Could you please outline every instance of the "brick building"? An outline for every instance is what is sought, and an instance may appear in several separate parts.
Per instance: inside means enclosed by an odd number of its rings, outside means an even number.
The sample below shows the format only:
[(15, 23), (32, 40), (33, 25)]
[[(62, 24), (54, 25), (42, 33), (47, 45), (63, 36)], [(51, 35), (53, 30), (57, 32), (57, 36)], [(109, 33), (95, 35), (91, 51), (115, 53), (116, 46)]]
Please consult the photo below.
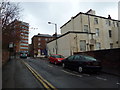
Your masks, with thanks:
[(16, 53), (20, 52), (25, 51), (23, 52), (28, 52), (28, 44), (29, 30), (29, 24), (28, 23), (16, 20), (12, 22), (11, 25), (12, 26), (14, 27), (15, 31), (16, 34), (17, 32), (17, 36), (20, 36), (20, 40), (19, 40), (16, 42), (14, 42), (14, 46), (15, 52), (18, 52)]
[(48, 34), (39, 34), (38, 32), (38, 35), (34, 35), (32, 38), (32, 52), (29, 52), (33, 55), (31, 56), (37, 57), (35, 56), (40, 57), (46, 55), (47, 55), (47, 45), (46, 47), (47, 43), (48, 42), (54, 39), (55, 37)]

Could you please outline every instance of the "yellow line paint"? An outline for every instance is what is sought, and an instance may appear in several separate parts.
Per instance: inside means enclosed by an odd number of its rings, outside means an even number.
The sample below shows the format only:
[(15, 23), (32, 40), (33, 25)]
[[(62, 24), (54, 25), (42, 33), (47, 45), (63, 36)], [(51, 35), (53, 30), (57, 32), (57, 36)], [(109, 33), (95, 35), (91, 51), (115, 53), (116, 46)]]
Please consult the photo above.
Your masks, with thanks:
[[(52, 88), (56, 90), (58, 89), (56, 88), (46, 80), (39, 74), (38, 73), (35, 69), (34, 69), (27, 63), (23, 61), (22, 61), (31, 72), (43, 85), (46, 89), (51, 90), (50, 88)], [(48, 85), (49, 85), (49, 86), (48, 87)]]

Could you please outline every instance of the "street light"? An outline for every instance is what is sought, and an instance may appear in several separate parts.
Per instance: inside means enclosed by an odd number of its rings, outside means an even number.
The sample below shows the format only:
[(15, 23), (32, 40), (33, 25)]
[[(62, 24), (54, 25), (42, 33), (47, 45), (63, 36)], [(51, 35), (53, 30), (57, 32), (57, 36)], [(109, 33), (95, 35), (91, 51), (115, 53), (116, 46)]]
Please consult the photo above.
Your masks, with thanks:
[(58, 47), (57, 42), (57, 24), (56, 23), (48, 22), (48, 24), (54, 24), (55, 26), (55, 30), (56, 42), (56, 55), (57, 53), (57, 45)]

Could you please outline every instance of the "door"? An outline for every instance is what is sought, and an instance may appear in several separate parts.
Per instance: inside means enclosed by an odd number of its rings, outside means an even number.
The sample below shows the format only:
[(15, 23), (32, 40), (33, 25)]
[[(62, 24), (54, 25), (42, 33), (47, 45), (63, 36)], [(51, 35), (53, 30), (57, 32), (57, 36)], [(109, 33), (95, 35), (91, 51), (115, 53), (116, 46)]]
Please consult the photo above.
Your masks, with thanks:
[(72, 65), (74, 57), (75, 56), (71, 56), (67, 58), (67, 60), (66, 65), (70, 68), (72, 68)]
[(73, 67), (76, 71), (78, 69), (80, 61), (80, 56), (79, 55), (75, 55), (73, 60), (72, 61), (72, 69)]

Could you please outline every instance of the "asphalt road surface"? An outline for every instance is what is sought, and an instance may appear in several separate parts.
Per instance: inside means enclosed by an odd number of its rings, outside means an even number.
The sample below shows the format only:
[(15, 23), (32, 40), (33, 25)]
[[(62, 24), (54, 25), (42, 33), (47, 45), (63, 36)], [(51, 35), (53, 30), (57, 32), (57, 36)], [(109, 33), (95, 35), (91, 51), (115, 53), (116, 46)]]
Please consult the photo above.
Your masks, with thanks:
[(119, 80), (120, 82), (120, 77), (103, 73), (97, 74), (83, 73), (79, 73), (75, 71), (67, 70), (69, 69), (64, 69), (59, 65), (50, 64), (47, 60), (39, 59), (32, 59), (28, 58), (30, 59), (15, 59), (10, 61), (3, 67), (2, 72), (3, 77), (2, 84), (2, 88), (43, 88), (43, 86), (33, 75), (28, 69), (22, 62), (23, 61), (30, 65), (33, 68), (37, 71), (39, 75), (40, 75), (51, 84), (55, 87), (58, 88), (119, 88), (120, 90), (120, 85)]

